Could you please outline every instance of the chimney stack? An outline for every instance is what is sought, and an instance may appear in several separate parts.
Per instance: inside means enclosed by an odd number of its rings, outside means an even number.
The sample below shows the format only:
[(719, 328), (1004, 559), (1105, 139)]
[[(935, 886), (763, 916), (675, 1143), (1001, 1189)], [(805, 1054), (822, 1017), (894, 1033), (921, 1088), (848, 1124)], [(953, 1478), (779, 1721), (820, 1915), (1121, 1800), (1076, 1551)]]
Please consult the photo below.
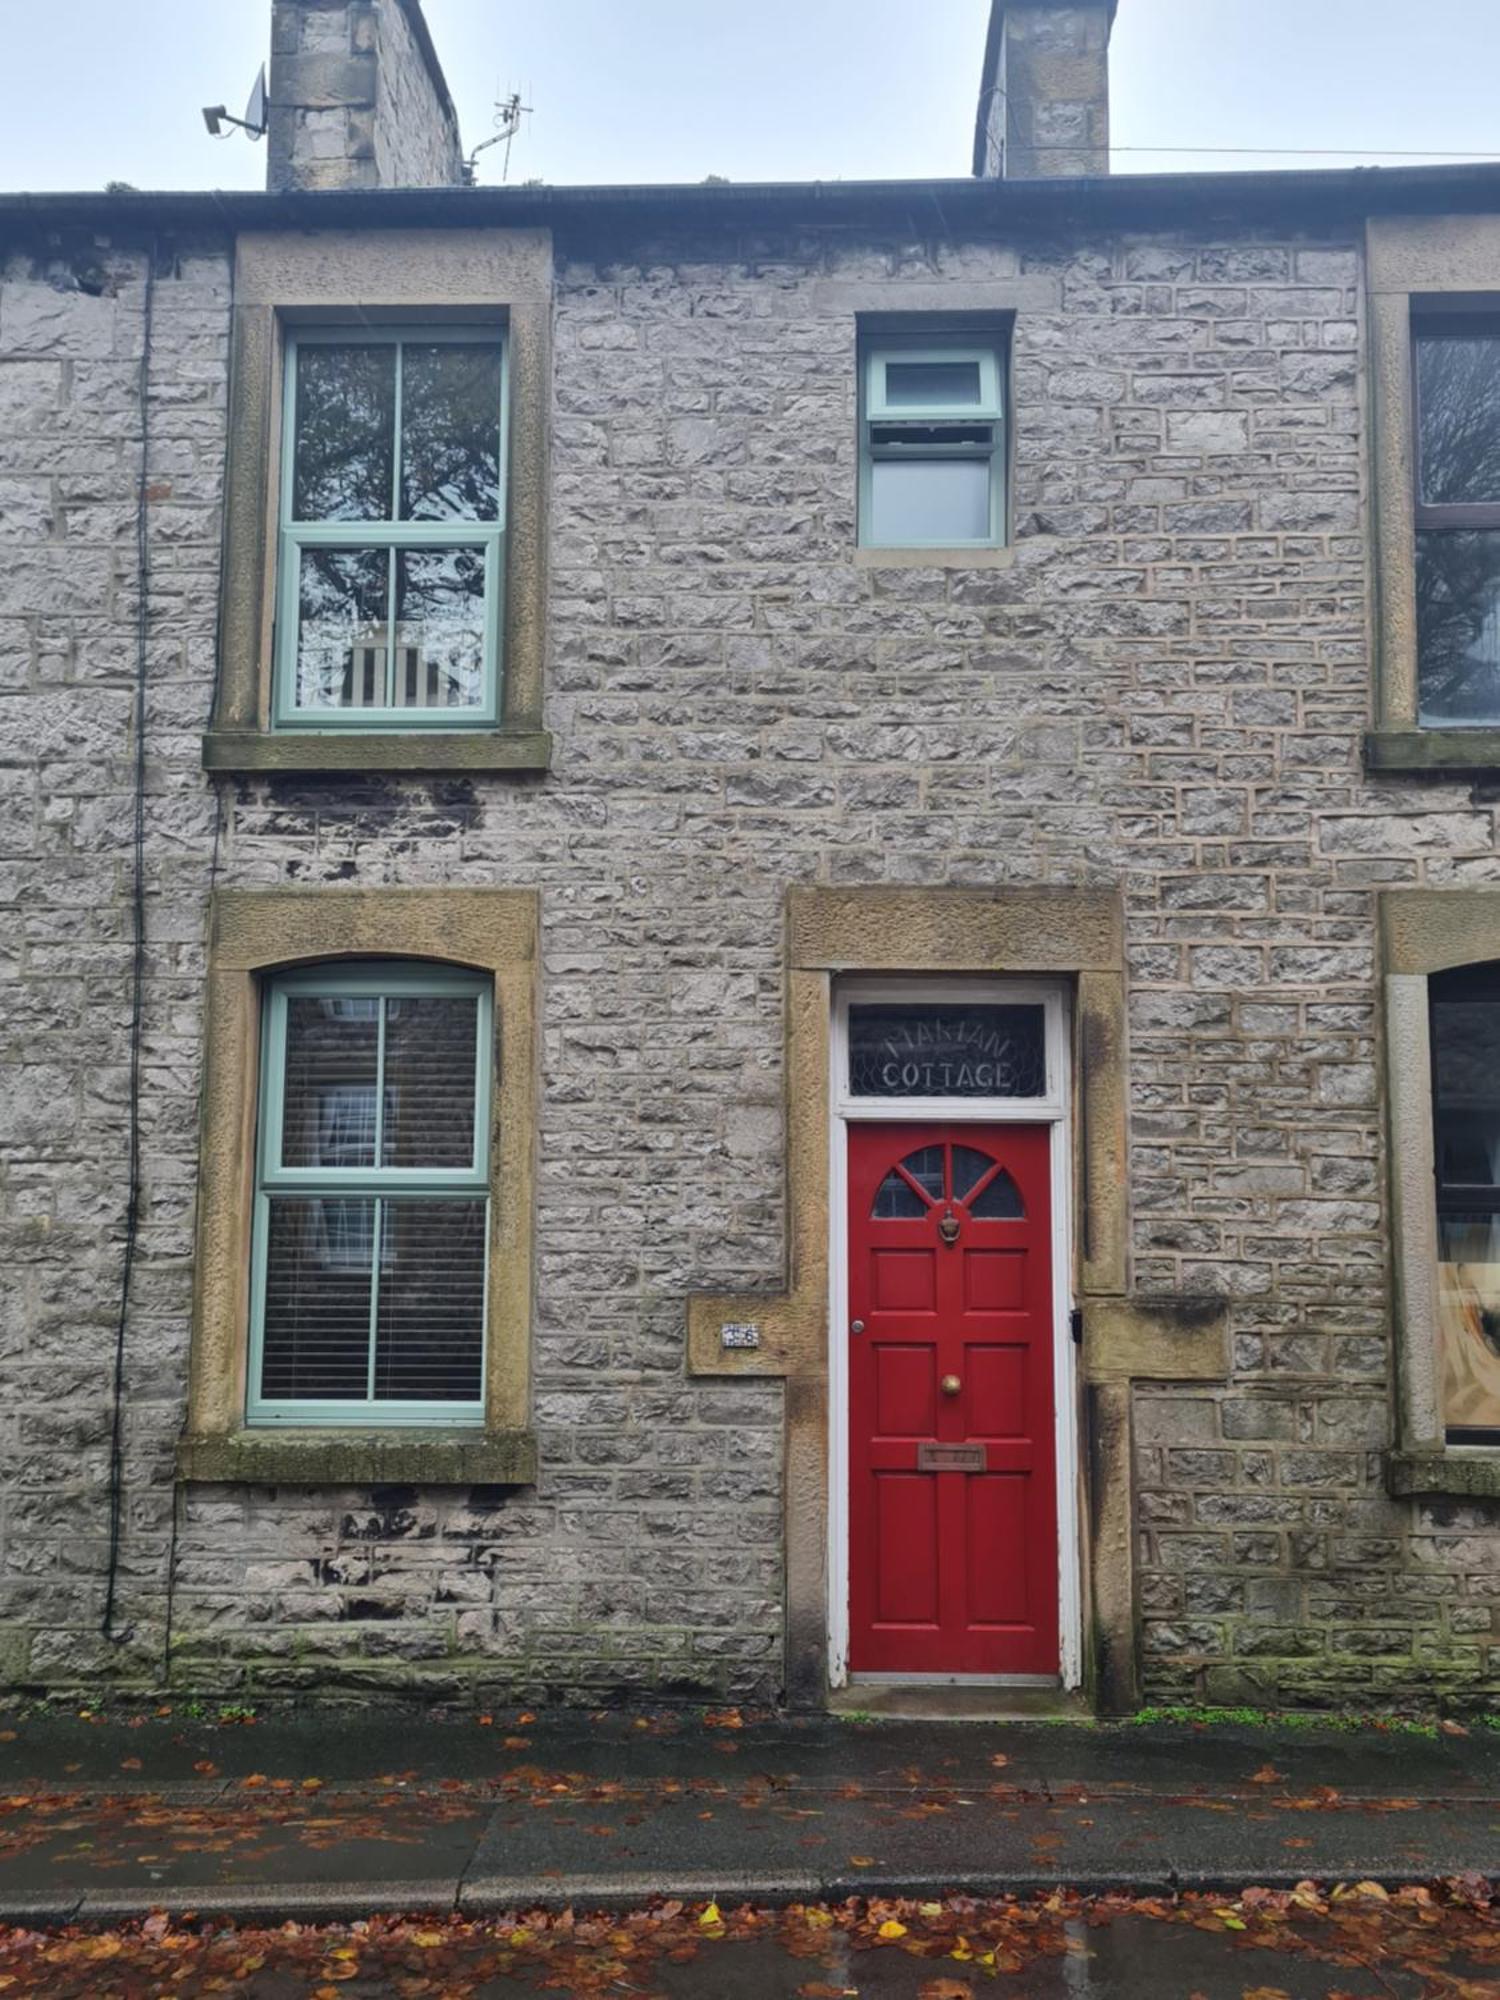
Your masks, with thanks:
[(978, 177), (1008, 179), (1101, 176), (1109, 172), (1108, 46), (1118, 0), (992, 0), (976, 128), (973, 171)]
[(268, 135), (267, 185), (270, 190), (432, 186), (461, 184), (466, 177), (456, 114), (419, 0), (273, 0)]

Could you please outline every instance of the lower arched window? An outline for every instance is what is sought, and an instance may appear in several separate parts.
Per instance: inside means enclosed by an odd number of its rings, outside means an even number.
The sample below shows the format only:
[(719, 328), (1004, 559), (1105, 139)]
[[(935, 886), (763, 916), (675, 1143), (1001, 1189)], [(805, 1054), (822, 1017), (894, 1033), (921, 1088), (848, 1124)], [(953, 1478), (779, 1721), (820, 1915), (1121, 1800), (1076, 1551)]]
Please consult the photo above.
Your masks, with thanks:
[(252, 1424), (476, 1422), (484, 1407), (493, 983), (477, 974), (410, 961), (342, 962), (277, 975), (265, 984), (257, 1148), (247, 1417)]
[(1433, 1060), (1434, 1156), (1438, 1216), (1439, 1308), (1442, 1338), (1442, 1399), (1451, 1443), (1500, 1444), (1500, 964), (1486, 964), (1435, 974), (1429, 982)]

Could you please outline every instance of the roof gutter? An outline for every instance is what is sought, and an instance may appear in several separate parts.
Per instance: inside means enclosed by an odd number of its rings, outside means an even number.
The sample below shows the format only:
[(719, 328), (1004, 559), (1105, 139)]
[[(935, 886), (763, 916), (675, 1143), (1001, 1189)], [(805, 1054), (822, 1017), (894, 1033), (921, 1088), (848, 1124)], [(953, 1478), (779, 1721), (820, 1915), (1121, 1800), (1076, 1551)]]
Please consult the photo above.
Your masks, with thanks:
[(1029, 225), (1047, 228), (1216, 220), (1232, 224), (1313, 215), (1359, 216), (1371, 213), (1500, 211), (1500, 161), (1429, 167), (1375, 167), (1017, 180), (958, 179), (646, 185), (239, 191), (0, 193), (0, 226), (48, 229), (109, 226), (224, 230), (491, 227), (581, 227), (630, 219), (646, 225), (688, 219), (700, 227), (740, 228), (750, 220), (911, 223), (997, 230)]

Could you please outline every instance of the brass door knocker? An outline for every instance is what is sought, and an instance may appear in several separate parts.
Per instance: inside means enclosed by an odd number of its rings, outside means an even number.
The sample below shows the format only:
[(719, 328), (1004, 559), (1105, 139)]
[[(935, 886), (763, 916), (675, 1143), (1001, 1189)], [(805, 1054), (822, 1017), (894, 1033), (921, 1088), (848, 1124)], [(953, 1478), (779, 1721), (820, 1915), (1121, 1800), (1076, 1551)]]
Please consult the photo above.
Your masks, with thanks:
[(961, 1225), (958, 1218), (950, 1208), (941, 1218), (938, 1225), (939, 1233), (944, 1243), (950, 1247), (958, 1241)]

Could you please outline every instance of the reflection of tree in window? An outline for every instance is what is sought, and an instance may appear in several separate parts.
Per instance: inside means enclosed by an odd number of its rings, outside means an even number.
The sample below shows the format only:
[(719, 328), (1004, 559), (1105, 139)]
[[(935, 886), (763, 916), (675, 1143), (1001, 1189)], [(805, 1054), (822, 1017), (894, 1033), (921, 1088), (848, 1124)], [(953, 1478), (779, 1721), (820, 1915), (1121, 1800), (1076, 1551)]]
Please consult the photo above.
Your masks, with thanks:
[(292, 463), (285, 504), (283, 554), (296, 602), (280, 644), (290, 666), (292, 707), (302, 718), (383, 720), (383, 711), (450, 711), (444, 722), (477, 721), (494, 689), (504, 507), (502, 451), (503, 341), (478, 336), (449, 342), (374, 337), (334, 342), (307, 335), (295, 340)]
[(1482, 326), (1418, 330), (1416, 341), (1418, 460), (1416, 587), (1420, 660), (1420, 704), (1423, 720), (1461, 723), (1500, 720), (1500, 332)]
[(362, 645), (378, 648), (382, 665), (388, 601), (388, 555), (383, 549), (310, 548), (302, 551), (299, 570), (299, 628), (297, 658), (297, 695), (299, 707), (312, 708), (371, 705), (384, 698), (383, 688), (366, 690), (354, 684), (355, 663)]
[(1462, 533), (1423, 533), (1418, 536), (1417, 601), (1421, 654), (1421, 710), (1425, 719), (1466, 722), (1500, 720), (1500, 534)]
[(1431, 505), (1500, 502), (1500, 332), (1469, 336), (1420, 336), (1417, 343), (1421, 452), (1421, 499)]
[(456, 345), (422, 346), (408, 344), (403, 347), (402, 518), (416, 520), (495, 520), (499, 501), (499, 461), (500, 353), (495, 346), (471, 347)]
[(396, 349), (391, 345), (304, 344), (298, 350), (293, 518), (306, 521), (378, 521), (390, 517), (393, 478)]
[(399, 706), (458, 706), (479, 701), (483, 671), (485, 563), (483, 550), (463, 548), (398, 552), (397, 560), (397, 674), (422, 675), (412, 688), (398, 685), (395, 698)]

